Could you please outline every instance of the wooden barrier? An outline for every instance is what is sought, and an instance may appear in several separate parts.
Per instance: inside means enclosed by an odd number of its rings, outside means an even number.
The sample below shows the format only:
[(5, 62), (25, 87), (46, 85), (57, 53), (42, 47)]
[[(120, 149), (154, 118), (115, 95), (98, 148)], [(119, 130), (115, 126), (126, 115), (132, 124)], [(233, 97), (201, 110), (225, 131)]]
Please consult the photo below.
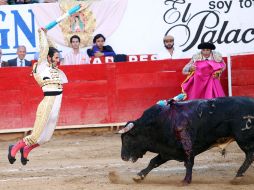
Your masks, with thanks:
[[(166, 99), (174, 96), (181, 92), (180, 86), (185, 77), (181, 74), (182, 67), (190, 60), (184, 59), (180, 59), (182, 60), (135, 62), (113, 63), (71, 66), (61, 66), (61, 68), (66, 74), (70, 82), (64, 86), (63, 102), (62, 104), (58, 126), (71, 126), (76, 125), (83, 126), (95, 124), (121, 123), (139, 117), (145, 109), (149, 107), (161, 99)], [(36, 109), (43, 96), (42, 92), (31, 75), (31, 68), (0, 68), (0, 129), (5, 130), (12, 130), (33, 127)], [(233, 61), (233, 95), (242, 93), (236, 90), (244, 83), (244, 89), (249, 85), (253, 85), (253, 77), (243, 78), (237, 73), (240, 68), (234, 63), (239, 61), (234, 58)], [(221, 79), (225, 92), (227, 92), (227, 72), (224, 72)], [(248, 63), (243, 73), (251, 75), (248, 69), (253, 70), (254, 66)], [(240, 64), (242, 69), (247, 58), (245, 57)], [(254, 95), (254, 89), (251, 87), (249, 95)], [(236, 74), (238, 78), (234, 78)], [(238, 84), (241, 79), (243, 81)]]
[(241, 55), (231, 56), (232, 78), (232, 95), (235, 96), (250, 96), (254, 97), (254, 55), (252, 54), (248, 55)]

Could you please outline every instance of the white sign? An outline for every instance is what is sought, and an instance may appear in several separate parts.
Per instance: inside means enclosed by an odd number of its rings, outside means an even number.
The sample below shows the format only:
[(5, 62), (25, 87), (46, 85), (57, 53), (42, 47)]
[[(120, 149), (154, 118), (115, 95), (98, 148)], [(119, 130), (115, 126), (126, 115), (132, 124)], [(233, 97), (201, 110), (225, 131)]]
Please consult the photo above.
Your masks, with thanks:
[[(86, 41), (84, 50), (92, 45), (92, 37), (99, 32), (106, 36), (106, 44), (111, 45), (117, 54), (127, 54), (131, 55), (144, 54), (155, 54), (163, 50), (164, 46), (162, 41), (163, 35), (170, 34), (175, 37), (175, 48), (183, 52), (183, 58), (190, 57), (197, 52), (197, 45), (201, 42), (213, 42), (217, 48), (216, 50), (220, 52), (225, 56), (232, 53), (254, 52), (254, 23), (252, 19), (254, 18), (254, 1), (250, 0), (201, 0), (115, 0), (96, 0), (88, 9), (90, 15), (84, 23), (85, 32), (90, 32), (91, 38), (81, 38), (81, 40)], [(64, 12), (59, 6), (59, 4), (40, 4), (5, 6), (0, 6), (0, 46), (3, 50), (4, 56), (4, 60), (15, 56), (16, 49), (18, 45), (26, 45), (28, 53), (28, 57), (33, 58), (33, 53), (39, 50), (37, 28), (45, 25), (59, 17)], [(64, 52), (69, 51), (68, 44), (68, 36), (60, 25), (50, 30), (49, 34), (58, 45), (60, 50)], [(94, 30), (86, 30), (86, 22), (90, 23), (92, 17), (94, 20)]]

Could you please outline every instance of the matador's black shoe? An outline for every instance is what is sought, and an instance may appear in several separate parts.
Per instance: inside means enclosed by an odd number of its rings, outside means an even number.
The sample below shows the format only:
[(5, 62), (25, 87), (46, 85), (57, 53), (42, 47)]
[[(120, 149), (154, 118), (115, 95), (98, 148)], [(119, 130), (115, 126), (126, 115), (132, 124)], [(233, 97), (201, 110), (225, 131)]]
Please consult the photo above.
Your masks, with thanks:
[(21, 157), (21, 161), (22, 165), (26, 165), (29, 160), (28, 159), (24, 157), (23, 152), (24, 152), (24, 148), (22, 148), (20, 149)]
[(15, 157), (12, 157), (11, 155), (11, 151), (14, 145), (9, 145), (8, 154), (8, 159), (10, 164), (12, 164), (16, 161)]

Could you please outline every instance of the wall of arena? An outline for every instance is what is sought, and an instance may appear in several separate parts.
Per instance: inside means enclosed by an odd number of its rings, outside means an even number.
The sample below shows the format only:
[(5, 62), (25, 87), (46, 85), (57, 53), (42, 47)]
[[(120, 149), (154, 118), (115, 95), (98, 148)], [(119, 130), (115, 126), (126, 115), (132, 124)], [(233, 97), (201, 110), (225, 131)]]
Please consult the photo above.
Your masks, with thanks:
[[(93, 124), (102, 124), (120, 122), (125, 122), (129, 120), (134, 119), (141, 115), (144, 110), (161, 99), (166, 99), (174, 96), (181, 92), (180, 86), (185, 77), (181, 74), (182, 67), (190, 60), (186, 59), (181, 60), (161, 61), (154, 61), (132, 62), (82, 65), (72, 66), (61, 66), (61, 69), (65, 72), (69, 79), (69, 83), (65, 85), (63, 102), (58, 126)], [(36, 83), (31, 73), (31, 68), (1, 68), (0, 71), (0, 130), (28, 128), (33, 126), (37, 106), (43, 97), (42, 91)], [(254, 97), (254, 54), (250, 55), (232, 56), (232, 90), (233, 96), (242, 95), (246, 95)], [(228, 92), (228, 78), (226, 70), (222, 75), (221, 79), (225, 92)]]

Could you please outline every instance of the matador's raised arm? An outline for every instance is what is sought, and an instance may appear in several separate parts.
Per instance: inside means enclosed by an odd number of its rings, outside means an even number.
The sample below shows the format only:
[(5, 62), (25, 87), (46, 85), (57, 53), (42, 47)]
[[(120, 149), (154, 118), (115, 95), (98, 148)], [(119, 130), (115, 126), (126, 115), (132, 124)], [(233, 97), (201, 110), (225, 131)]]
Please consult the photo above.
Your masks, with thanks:
[(40, 51), (39, 55), (38, 64), (40, 64), (44, 61), (47, 61), (47, 57), (49, 49), (49, 47), (54, 47), (56, 48), (55, 44), (49, 39), (46, 33), (47, 32), (41, 29), (38, 30), (39, 34), (39, 47)]
[(49, 47), (55, 47), (53, 43), (47, 38), (46, 31), (42, 30), (44, 29), (40, 29), (38, 30), (39, 34), (39, 47), (40, 49), (38, 62), (33, 65), (33, 75), (38, 84), (42, 87), (44, 83), (44, 81), (42, 77), (40, 76), (40, 72), (43, 71), (43, 67), (44, 69), (47, 63), (48, 63), (47, 58), (48, 53), (49, 49)]

